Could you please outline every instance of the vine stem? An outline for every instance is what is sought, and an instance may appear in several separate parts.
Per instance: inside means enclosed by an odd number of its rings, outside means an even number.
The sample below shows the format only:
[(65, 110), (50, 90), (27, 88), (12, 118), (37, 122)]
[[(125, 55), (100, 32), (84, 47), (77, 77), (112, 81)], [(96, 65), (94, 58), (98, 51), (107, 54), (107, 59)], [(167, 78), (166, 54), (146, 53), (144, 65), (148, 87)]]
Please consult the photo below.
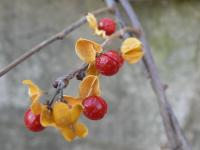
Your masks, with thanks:
[[(72, 24), (68, 27), (67, 27), (60, 32), (52, 36), (35, 46), (19, 57), (13, 61), (5, 67), (4, 68), (0, 70), (0, 77), (1, 77), (14, 68), (18, 65), (20, 64), (29, 58), (36, 53), (40, 51), (45, 47), (58, 40), (61, 40), (70, 33), (81, 26), (87, 22), (86, 17), (87, 16), (84, 16), (77, 21)], [(98, 15), (104, 12), (111, 11), (112, 11), (112, 9), (108, 7), (104, 7), (106, 8), (101, 8), (91, 12), (95, 15)]]
[[(119, 0), (120, 4), (121, 4), (130, 20), (131, 23), (133, 27), (139, 31), (140, 31), (140, 35), (137, 37), (142, 41), (143, 45), (143, 49), (145, 53), (143, 60), (143, 63), (148, 73), (151, 80), (151, 84), (154, 91), (157, 97), (159, 107), (164, 126), (166, 135), (168, 140), (167, 144), (171, 150), (192, 150), (191, 146), (188, 142), (179, 124), (170, 104), (168, 101), (165, 91), (165, 90), (158, 74), (157, 66), (156, 65), (153, 58), (150, 47), (145, 37), (144, 31), (138, 18), (136, 14), (130, 4), (128, 0)], [(121, 27), (127, 26), (121, 15), (117, 6), (117, 4), (115, 0), (106, 0), (108, 7), (110, 7), (114, 8), (116, 17), (120, 23)], [(122, 37), (126, 38), (130, 36), (129, 34), (126, 34)]]

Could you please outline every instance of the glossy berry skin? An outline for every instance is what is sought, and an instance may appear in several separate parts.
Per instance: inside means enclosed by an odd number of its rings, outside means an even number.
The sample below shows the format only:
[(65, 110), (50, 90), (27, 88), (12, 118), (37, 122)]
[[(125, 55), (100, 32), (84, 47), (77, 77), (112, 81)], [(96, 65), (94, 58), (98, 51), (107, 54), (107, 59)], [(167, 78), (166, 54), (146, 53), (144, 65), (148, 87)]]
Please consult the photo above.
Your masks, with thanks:
[(116, 29), (116, 24), (113, 19), (109, 18), (103, 18), (99, 20), (98, 25), (98, 29), (100, 30), (104, 30), (107, 36), (108, 34), (108, 36), (114, 33)]
[(103, 118), (107, 112), (107, 104), (103, 98), (98, 96), (91, 96), (86, 98), (85, 98), (82, 103), (83, 107), (84, 107), (83, 109), (83, 113), (88, 119), (93, 120), (99, 120)]
[(117, 51), (111, 50), (105, 53), (103, 53), (98, 56), (97, 56), (95, 64), (96, 65), (96, 69), (102, 74), (106, 76), (111, 76), (117, 73), (122, 66), (124, 61), (122, 57)]
[(36, 115), (32, 113), (30, 109), (28, 109), (25, 113), (24, 117), (24, 121), (25, 125), (30, 131), (35, 132), (39, 132), (45, 129), (46, 128), (42, 126), (40, 122), (40, 115)]

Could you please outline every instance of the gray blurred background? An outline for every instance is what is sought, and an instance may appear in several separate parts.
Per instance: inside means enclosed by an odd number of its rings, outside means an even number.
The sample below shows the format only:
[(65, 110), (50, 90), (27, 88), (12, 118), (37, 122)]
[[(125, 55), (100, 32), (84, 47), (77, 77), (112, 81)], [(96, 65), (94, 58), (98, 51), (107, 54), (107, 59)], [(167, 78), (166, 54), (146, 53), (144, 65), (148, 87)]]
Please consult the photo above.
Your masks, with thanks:
[[(109, 104), (109, 113), (103, 120), (96, 122), (89, 121), (82, 117), (82, 121), (88, 125), (89, 129), (89, 133), (88, 137), (82, 140), (78, 139), (71, 143), (67, 143), (57, 131), (50, 128), (41, 133), (31, 133), (24, 127), (23, 120), (23, 116), (24, 112), (29, 105), (29, 99), (27, 93), (27, 88), (21, 84), (23, 79), (31, 79), (51, 95), (53, 91), (51, 83), (55, 78), (66, 73), (79, 66), (81, 62), (75, 54), (74, 49), (74, 44), (78, 37), (93, 39), (99, 42), (103, 42), (100, 38), (96, 38), (85, 24), (78, 30), (69, 35), (65, 40), (56, 42), (47, 47), (41, 52), (35, 55), (11, 71), (0, 79), (0, 149), (3, 150), (68, 150), (79, 150), (83, 149), (96, 150), (159, 150), (161, 145), (165, 143), (165, 137), (156, 99), (148, 80), (145, 77), (140, 65), (131, 65), (125, 64), (121, 72), (115, 76), (108, 78), (105, 77), (101, 78), (102, 94)], [(167, 93), (176, 115), (195, 150), (200, 150), (200, 90), (199, 86), (200, 80), (199, 62), (200, 55), (199, 51), (200, 47), (200, 32), (199, 28), (200, 24), (200, 2), (189, 0), (170, 1), (164, 0), (159, 1), (151, 0), (138, 0), (134, 3), (132, 2), (145, 30), (152, 49), (163, 82), (169, 85)], [(75, 0), (0, 0), (0, 68), (2, 68), (16, 58), (25, 52), (30, 48), (74, 22), (87, 12), (94, 9), (105, 6), (103, 1), (85, 0), (86, 1)], [(78, 82), (73, 80), (70, 85), (65, 91), (66, 94), (75, 95), (78, 87)], [(116, 42), (106, 48), (118, 48), (120, 44), (117, 40)]]

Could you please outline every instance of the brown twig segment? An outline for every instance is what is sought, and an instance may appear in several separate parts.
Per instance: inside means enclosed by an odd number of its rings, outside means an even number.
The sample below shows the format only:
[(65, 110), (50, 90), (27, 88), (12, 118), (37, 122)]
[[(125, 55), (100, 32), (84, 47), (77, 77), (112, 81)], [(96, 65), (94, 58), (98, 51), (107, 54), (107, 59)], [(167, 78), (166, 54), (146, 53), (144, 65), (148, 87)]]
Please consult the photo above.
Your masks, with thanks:
[[(143, 62), (147, 71), (148, 72), (151, 79), (151, 83), (155, 93), (158, 99), (158, 102), (163, 122), (170, 147), (170, 149), (175, 150), (191, 150), (191, 146), (189, 145), (187, 140), (185, 137), (179, 124), (167, 99), (163, 85), (158, 74), (157, 68), (151, 53), (151, 50), (145, 37), (144, 32), (140, 23), (135, 13), (128, 0), (120, 0), (120, 2), (122, 6), (127, 14), (134, 28), (140, 31), (141, 35), (137, 37), (142, 41), (144, 47), (143, 48), (143, 49), (145, 53), (143, 60)], [(121, 23), (122, 26), (126, 25), (125, 24), (117, 7), (115, 0), (107, 0), (109, 6), (110, 4), (114, 5), (111, 7), (115, 8), (115, 12), (116, 16)], [(127, 33), (126, 35), (124, 35), (125, 38), (129, 36)]]
[(132, 27), (125, 27), (123, 28), (122, 28), (116, 32), (114, 33), (101, 44), (102, 47), (104, 47), (111, 41), (124, 35), (124, 34), (131, 33), (135, 34), (136, 36), (140, 35), (140, 31), (137, 30)]
[(69, 83), (70, 80), (74, 78), (79, 74), (82, 72), (85, 72), (88, 67), (88, 64), (84, 64), (86, 63), (83, 64), (77, 69), (73, 71), (68, 74), (57, 78), (53, 83), (53, 87), (56, 88), (56, 91), (51, 100), (49, 101), (48, 101), (47, 105), (48, 103), (48, 107), (50, 110), (53, 103), (55, 100), (56, 96), (60, 94), (61, 92), (61, 97), (63, 97), (63, 89), (66, 88)]
[(120, 0), (120, 4), (121, 3), (129, 18), (134, 28), (141, 30), (141, 36), (139, 37), (143, 44), (145, 53), (143, 61), (145, 62), (146, 66), (148, 69), (149, 74), (151, 78), (152, 86), (158, 98), (158, 102), (166, 133), (167, 135), (168, 141), (170, 145), (170, 149), (175, 150), (175, 149), (186, 150), (191, 150), (191, 146), (189, 145), (187, 140), (175, 116), (171, 106), (169, 102), (168, 101), (166, 94), (159, 76), (157, 68), (152, 55), (150, 47), (145, 37), (145, 35), (141, 25), (135, 13), (128, 0)]
[(88, 67), (88, 64), (85, 63), (83, 64), (77, 69), (73, 71), (66, 75), (59, 77), (55, 80), (53, 84), (54, 88), (60, 89), (64, 89), (68, 84), (70, 80), (77, 76), (79, 73), (84, 72), (85, 72)]
[[(84, 17), (80, 18), (79, 20), (72, 24), (68, 27), (67, 27), (60, 32), (54, 35), (42, 42), (35, 46), (31, 49), (29, 50), (18, 58), (16, 59), (8, 65), (2, 69), (0, 71), (0, 77), (1, 77), (8, 72), (14, 68), (19, 64), (21, 63), (36, 53), (40, 51), (45, 47), (58, 40), (61, 40), (67, 35), (82, 25), (87, 22), (86, 19), (85, 15)], [(100, 14), (104, 12), (110, 11), (113, 9), (106, 7), (105, 8), (101, 8), (92, 12), (95, 16), (96, 15)]]

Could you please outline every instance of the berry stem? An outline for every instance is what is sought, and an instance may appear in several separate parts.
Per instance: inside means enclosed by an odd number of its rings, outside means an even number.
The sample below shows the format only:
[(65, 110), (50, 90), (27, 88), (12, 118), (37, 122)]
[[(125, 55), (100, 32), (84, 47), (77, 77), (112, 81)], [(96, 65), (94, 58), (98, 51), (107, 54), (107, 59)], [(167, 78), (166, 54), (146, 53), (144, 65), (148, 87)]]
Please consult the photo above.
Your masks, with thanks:
[(116, 32), (114, 33), (110, 36), (108, 36), (110, 37), (106, 39), (101, 45), (103, 48), (113, 40), (118, 38), (122, 36), (126, 33), (132, 33), (136, 35), (137, 36), (141, 35), (140, 34), (140, 31), (135, 29), (136, 28), (130, 27), (125, 27), (123, 28), (122, 28)]
[(52, 98), (47, 104), (48, 106), (49, 111), (50, 110), (54, 101), (56, 97), (60, 92), (61, 90), (58, 88), (55, 92), (55, 93)]

